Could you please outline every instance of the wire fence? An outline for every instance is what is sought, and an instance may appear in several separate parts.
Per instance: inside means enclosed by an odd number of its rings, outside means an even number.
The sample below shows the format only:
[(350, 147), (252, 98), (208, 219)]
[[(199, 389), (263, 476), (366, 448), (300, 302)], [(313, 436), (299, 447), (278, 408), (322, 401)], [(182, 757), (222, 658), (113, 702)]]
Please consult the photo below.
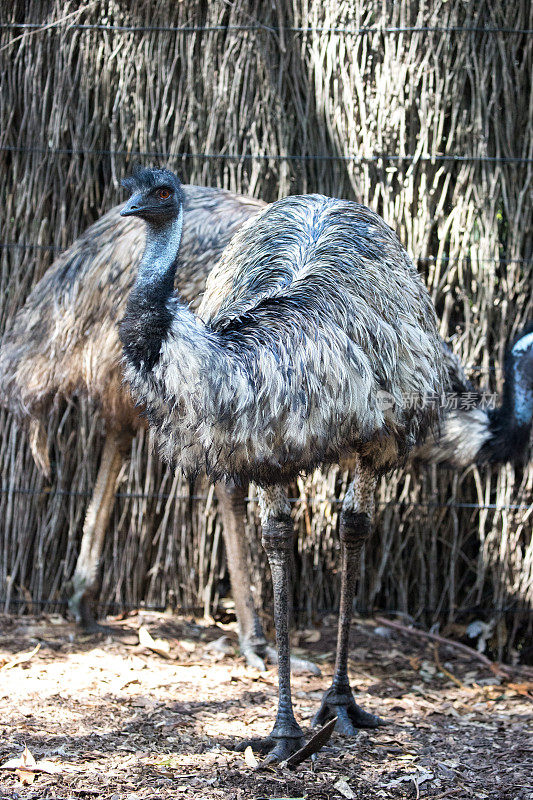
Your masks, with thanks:
[[(0, 242), (0, 249), (40, 250), (44, 251), (61, 252), (67, 249), (59, 245), (18, 242)], [(461, 257), (435, 256), (417, 256), (416, 261), (429, 264), (432, 263), (453, 264), (470, 263), (473, 257), (465, 255)], [(480, 258), (475, 258), (476, 263), (487, 264), (522, 264), (533, 263), (533, 258), (508, 258), (502, 257)], [(476, 369), (476, 367), (471, 367), (471, 369)]]
[[(133, 611), (141, 612), (150, 611), (161, 613), (171, 611), (175, 613), (200, 615), (205, 614), (205, 608), (200, 605), (185, 606), (179, 605), (174, 605), (170, 602), (166, 604), (116, 602), (111, 604), (96, 600), (91, 602), (95, 609), (110, 615)], [(533, 610), (524, 604), (516, 603), (510, 603), (502, 607), (486, 606), (481, 605), (460, 607), (457, 614), (466, 616), (471, 615), (483, 616), (487, 615), (493, 620), (498, 620), (513, 612), (518, 612), (523, 616), (533, 616)], [(60, 597), (49, 597), (41, 600), (36, 600), (21, 598), (10, 598), (10, 603), (15, 607), (23, 607), (33, 612), (46, 611), (56, 608), (67, 610), (69, 601)], [(365, 618), (372, 618), (377, 613), (406, 618), (412, 623), (416, 622), (412, 616), (403, 611), (393, 608), (368, 608), (364, 607), (356, 609), (357, 616)], [(317, 607), (316, 612), (321, 615), (331, 613), (331, 607)], [(294, 605), (290, 607), (293, 613), (305, 612), (306, 606)], [(429, 606), (422, 606), (424, 614), (433, 615), (437, 609)], [(5, 603), (6, 597), (0, 594), (0, 607)]]
[[(408, 499), (400, 503), (392, 501), (378, 501), (376, 506), (386, 508), (395, 506), (402, 507), (434, 509), (452, 508), (477, 510), (507, 511), (505, 510), (522, 511), (533, 510), (533, 503), (529, 504), (466, 503), (455, 501), (443, 502), (431, 501), (417, 502)], [(150, 492), (122, 492), (115, 492), (116, 499), (143, 499), (159, 501), (171, 499), (174, 501), (205, 502), (210, 499), (209, 495), (177, 494)], [(54, 494), (59, 496), (92, 498), (92, 491), (74, 491), (53, 487), (45, 487), (39, 489), (0, 486), (0, 494), (17, 494), (38, 497)], [(326, 504), (337, 506), (342, 505), (343, 499), (334, 496), (319, 498), (287, 498), (290, 504), (306, 505), (311, 507)], [(258, 498), (254, 496), (248, 496), (244, 498), (246, 503), (259, 503)]]
[(357, 28), (351, 27), (301, 27), (289, 26), (281, 28), (258, 23), (245, 25), (167, 26), (144, 26), (77, 23), (66, 23), (63, 19), (55, 22), (0, 22), (0, 29), (11, 30), (21, 29), (42, 32), (58, 28), (62, 31), (94, 31), (132, 33), (168, 33), (179, 34), (251, 32), (266, 32), (277, 35), (288, 33), (301, 34), (343, 35), (347, 36), (392, 35), (425, 33), (460, 34), (477, 34), (492, 35), (497, 34), (512, 35), (533, 35), (533, 29), (529, 28), (462, 26), (374, 26)]
[(355, 164), (370, 164), (379, 162), (408, 163), (453, 163), (508, 164), (514, 165), (533, 164), (533, 157), (448, 154), (431, 154), (403, 155), (382, 153), (369, 155), (319, 154), (287, 154), (265, 153), (208, 153), (137, 151), (100, 149), (51, 148), (38, 145), (0, 145), (0, 152), (34, 153), (50, 156), (78, 156), (117, 157), (130, 159), (151, 158), (158, 159), (191, 160), (254, 161), (349, 162)]

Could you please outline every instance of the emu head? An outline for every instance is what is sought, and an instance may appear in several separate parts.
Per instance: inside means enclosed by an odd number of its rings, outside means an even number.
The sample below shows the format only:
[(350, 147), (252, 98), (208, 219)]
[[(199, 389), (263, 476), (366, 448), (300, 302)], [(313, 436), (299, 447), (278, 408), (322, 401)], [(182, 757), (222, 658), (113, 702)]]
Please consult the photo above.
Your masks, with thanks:
[(122, 185), (132, 193), (130, 198), (120, 213), (124, 216), (137, 216), (154, 225), (163, 224), (176, 218), (180, 212), (184, 198), (182, 186), (178, 178), (171, 171), (164, 169), (151, 169), (137, 168), (131, 176), (123, 180)]
[(530, 322), (525, 329), (514, 342), (509, 353), (510, 365), (514, 382), (514, 411), (517, 421), (522, 424), (530, 425), (533, 417), (533, 322)]

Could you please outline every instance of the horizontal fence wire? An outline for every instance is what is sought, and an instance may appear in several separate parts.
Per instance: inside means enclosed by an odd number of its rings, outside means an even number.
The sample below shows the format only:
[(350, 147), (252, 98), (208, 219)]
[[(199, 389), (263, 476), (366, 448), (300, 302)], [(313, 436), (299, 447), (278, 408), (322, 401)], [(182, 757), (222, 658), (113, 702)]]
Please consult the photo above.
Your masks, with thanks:
[(461, 155), (451, 154), (419, 155), (376, 154), (365, 156), (334, 154), (280, 154), (258, 153), (175, 153), (152, 151), (137, 151), (81, 148), (51, 148), (38, 145), (0, 145), (0, 152), (33, 153), (50, 156), (105, 156), (127, 158), (150, 158), (184, 160), (276, 161), (329, 162), (344, 162), (360, 164), (368, 164), (383, 161), (398, 163), (406, 162), (411, 163), (487, 163), (521, 165), (519, 164), (533, 164), (533, 157), (520, 157)]
[[(414, 259), (418, 262), (431, 263), (468, 263), (473, 261), (477, 264), (514, 264), (533, 263), (533, 257), (529, 258), (509, 258), (501, 257), (481, 258), (466, 256), (457, 257), (441, 256), (418, 256)], [(23, 242), (0, 242), (0, 249), (13, 249), (63, 252), (66, 248), (60, 245), (31, 243)], [(468, 367), (471, 369), (479, 369), (476, 367)]]
[[(473, 261), (476, 263), (491, 264), (530, 263), (533, 263), (533, 258), (509, 258), (501, 257), (481, 258), (466, 256), (457, 257), (439, 256), (417, 256), (415, 260), (418, 262), (437, 263), (467, 263)], [(19, 242), (0, 242), (0, 249), (13, 249), (32, 250), (61, 252), (65, 250), (64, 246), (49, 244), (42, 244)]]
[[(378, 501), (376, 505), (388, 508), (393, 507), (404, 508), (408, 507), (419, 508), (458, 508), (476, 510), (529, 510), (533, 505), (523, 504), (483, 504), (454, 502), (442, 503), (431, 501), (422, 502), (416, 501), (406, 501), (398, 502)], [(74, 497), (92, 497), (92, 491), (75, 491), (46, 487), (40, 490), (12, 487), (0, 487), (0, 494), (18, 494), (30, 496), (56, 495)], [(124, 499), (144, 499), (165, 500), (171, 497), (177, 501), (192, 501), (196, 502), (207, 501), (208, 495), (172, 495), (167, 493), (116, 492), (114, 497)], [(303, 498), (288, 498), (288, 503), (314, 506), (326, 503), (333, 505), (342, 505), (343, 499), (332, 497), (307, 499)], [(247, 496), (244, 501), (251, 503), (259, 502), (256, 496)]]
[(62, 28), (60, 32), (69, 31), (93, 31), (135, 33), (164, 33), (185, 34), (227, 32), (265, 32), (277, 35), (289, 33), (298, 34), (306, 34), (319, 33), (323, 35), (363, 36), (377, 34), (386, 35), (415, 34), (419, 33), (474, 34), (492, 35), (496, 34), (513, 35), (533, 35), (533, 29), (522, 28), (468, 26), (374, 26), (357, 28), (351, 27), (297, 26), (275, 27), (255, 22), (250, 24), (230, 25), (170, 26), (142, 26), (116, 25), (101, 23), (67, 23), (64, 19), (50, 22), (0, 22), (0, 29), (25, 30), (36, 32)]

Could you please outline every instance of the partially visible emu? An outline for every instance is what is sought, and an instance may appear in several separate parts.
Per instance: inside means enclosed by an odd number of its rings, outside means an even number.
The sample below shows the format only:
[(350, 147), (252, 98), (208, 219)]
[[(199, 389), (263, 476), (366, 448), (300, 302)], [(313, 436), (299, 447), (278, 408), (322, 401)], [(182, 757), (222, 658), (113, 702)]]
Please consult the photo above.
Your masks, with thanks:
[[(84, 629), (97, 630), (90, 603), (98, 582), (98, 567), (112, 508), (116, 481), (135, 432), (145, 424), (123, 384), (117, 322), (124, 312), (125, 305), (143, 249), (144, 237), (143, 224), (134, 219), (122, 219), (116, 207), (87, 229), (72, 246), (58, 258), (34, 288), (4, 335), (0, 349), (0, 400), (29, 430), (30, 442), (36, 463), (49, 477), (50, 468), (44, 422), (55, 400), (82, 393), (98, 403), (106, 426), (106, 438), (94, 491), (86, 515), (80, 552), (74, 576), (70, 608)], [(266, 204), (222, 189), (184, 186), (184, 214), (188, 225), (181, 246), (182, 264), (177, 287), (193, 309), (198, 306), (207, 276), (236, 230)], [(244, 536), (244, 488), (216, 486), (223, 522), (223, 531), (237, 615), (241, 649), (250, 664), (263, 668), (263, 658), (269, 650), (252, 600)], [(317, 668), (305, 661), (297, 666), (317, 672)]]
[[(189, 309), (173, 292), (183, 225), (183, 194), (179, 181), (167, 170), (140, 170), (125, 183), (134, 192), (121, 214), (139, 216), (148, 223), (145, 250), (120, 328), (126, 375), (134, 397), (145, 406), (163, 457), (193, 475), (203, 470), (213, 478), (256, 482), (260, 488), (262, 534), (272, 573), (279, 672), (279, 704), (274, 730), (266, 740), (251, 743), (268, 754), (268, 763), (285, 759), (303, 745), (302, 731), (295, 718), (291, 702), (288, 623), (288, 583), (293, 531), (285, 485), (300, 473), (346, 458), (356, 459), (356, 475), (344, 499), (340, 525), (342, 576), (337, 655), (332, 687), (325, 694), (316, 723), (336, 718), (339, 731), (354, 735), (358, 726), (375, 727), (380, 721), (355, 704), (347, 673), (349, 627), (361, 548), (370, 531), (376, 478), (400, 463), (438, 415), (434, 403), (403, 404), (406, 395), (424, 398), (444, 392), (445, 375), (435, 313), (423, 283), (393, 231), (373, 211), (355, 203), (315, 195), (291, 197), (273, 203), (239, 229), (210, 277), (198, 315)], [(396, 403), (387, 413), (381, 409), (379, 391), (387, 391)]]
[(525, 459), (530, 439), (533, 417), (533, 321), (530, 321), (511, 343), (505, 355), (503, 396), (499, 405), (492, 407), (481, 391), (468, 380), (460, 361), (443, 342), (443, 351), (451, 390), (458, 406), (446, 412), (440, 429), (415, 450), (413, 455), (417, 460), (447, 465), (452, 468), (466, 467), (474, 463), (479, 465), (512, 462), (520, 465)]

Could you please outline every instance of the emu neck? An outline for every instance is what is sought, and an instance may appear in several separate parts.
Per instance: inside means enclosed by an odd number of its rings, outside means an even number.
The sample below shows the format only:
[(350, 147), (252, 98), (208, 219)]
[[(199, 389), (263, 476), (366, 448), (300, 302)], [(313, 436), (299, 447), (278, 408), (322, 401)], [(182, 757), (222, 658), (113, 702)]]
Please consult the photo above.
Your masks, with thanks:
[(172, 322), (172, 314), (169, 307), (169, 300), (172, 295), (182, 228), (182, 212), (180, 207), (179, 214), (174, 218), (157, 225), (149, 224), (147, 234), (145, 250), (139, 268), (135, 285), (128, 300), (125, 315), (120, 325), (120, 334), (125, 354), (136, 369), (152, 369), (158, 361), (162, 344), (168, 335)]
[(152, 299), (158, 298), (164, 303), (172, 293), (177, 265), (177, 259), (182, 233), (182, 211), (180, 207), (179, 215), (171, 219), (154, 222), (150, 221), (147, 225), (147, 231), (145, 249), (139, 268), (135, 287), (137, 294), (145, 294)]
[(504, 384), (502, 403), (496, 414), (509, 429), (530, 428), (533, 420), (533, 386), (531, 382), (531, 377), (524, 365), (524, 361), (529, 350), (533, 345), (533, 332), (518, 341), (508, 356), (505, 363)]
[(500, 463), (508, 461), (515, 462), (521, 461), (528, 445), (533, 416), (533, 387), (521, 367), (519, 353), (512, 352), (506, 361), (505, 370), (505, 377), (502, 401), (500, 407), (488, 412), (491, 435), (482, 450), (482, 459)]
[(514, 426), (519, 427), (530, 428), (533, 420), (533, 388), (524, 379), (517, 366), (514, 366), (515, 380), (512, 402), (512, 419)]

